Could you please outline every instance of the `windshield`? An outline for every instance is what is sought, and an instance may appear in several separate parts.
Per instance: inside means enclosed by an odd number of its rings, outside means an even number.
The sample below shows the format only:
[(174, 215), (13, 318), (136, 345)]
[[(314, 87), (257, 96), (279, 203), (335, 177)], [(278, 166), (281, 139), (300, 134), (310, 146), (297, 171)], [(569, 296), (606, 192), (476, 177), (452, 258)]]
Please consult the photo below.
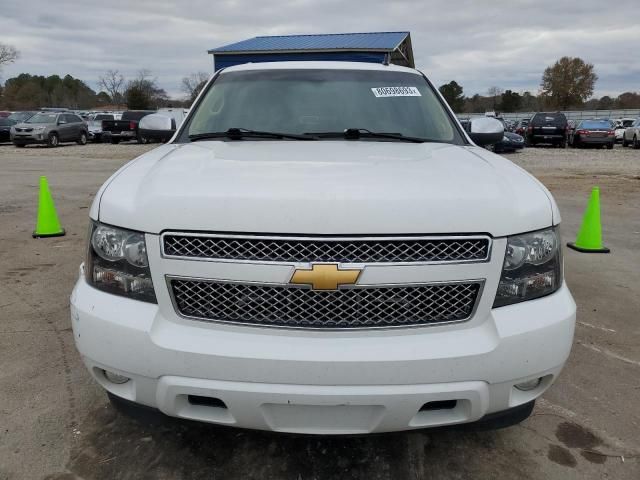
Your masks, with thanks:
[(57, 114), (55, 113), (38, 113), (28, 119), (25, 123), (44, 123), (42, 124), (54, 123), (56, 122)]
[[(366, 129), (372, 132), (397, 134), (440, 142), (462, 144), (463, 140), (450, 117), (430, 86), (420, 74), (392, 71), (355, 70), (266, 70), (222, 73), (205, 95), (185, 131), (185, 137), (212, 132), (224, 132), (232, 128), (293, 134), (342, 132), (346, 129)], [(388, 139), (367, 138), (367, 140), (388, 141)]]

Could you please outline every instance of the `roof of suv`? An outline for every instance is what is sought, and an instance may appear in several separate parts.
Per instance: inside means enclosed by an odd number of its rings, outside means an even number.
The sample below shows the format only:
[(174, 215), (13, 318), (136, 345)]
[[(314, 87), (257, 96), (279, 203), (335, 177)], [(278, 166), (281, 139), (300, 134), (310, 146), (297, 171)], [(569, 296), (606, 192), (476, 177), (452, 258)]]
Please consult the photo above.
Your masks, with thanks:
[(386, 65), (377, 63), (359, 62), (327, 61), (285, 61), (281, 62), (271, 62), (249, 63), (233, 66), (225, 69), (224, 72), (230, 72), (260, 70), (293, 69), (315, 69), (356, 70), (366, 70), (391, 71), (411, 73), (420, 75), (420, 72), (414, 69), (390, 64)]

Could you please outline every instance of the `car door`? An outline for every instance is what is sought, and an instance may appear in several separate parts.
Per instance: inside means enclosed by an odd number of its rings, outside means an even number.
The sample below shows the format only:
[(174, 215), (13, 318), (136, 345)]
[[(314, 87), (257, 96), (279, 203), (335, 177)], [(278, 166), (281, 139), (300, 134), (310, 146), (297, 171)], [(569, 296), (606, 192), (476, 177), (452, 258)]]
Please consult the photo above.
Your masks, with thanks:
[(70, 118), (70, 124), (72, 127), (72, 141), (78, 141), (84, 129), (84, 125), (85, 125), (84, 121), (80, 116), (76, 115), (68, 115)]
[(58, 117), (58, 134), (60, 142), (66, 142), (71, 140), (72, 136), (72, 126), (69, 122), (69, 115), (65, 114), (60, 114)]

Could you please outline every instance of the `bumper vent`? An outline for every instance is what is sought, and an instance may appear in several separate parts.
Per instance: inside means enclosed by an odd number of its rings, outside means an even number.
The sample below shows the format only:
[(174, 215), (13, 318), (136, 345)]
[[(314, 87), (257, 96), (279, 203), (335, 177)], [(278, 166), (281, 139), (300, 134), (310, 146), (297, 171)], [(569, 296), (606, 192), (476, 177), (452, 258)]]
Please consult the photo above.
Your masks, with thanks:
[(163, 235), (163, 254), (168, 257), (220, 260), (232, 260), (305, 263), (312, 262), (350, 263), (451, 262), (476, 262), (489, 261), (490, 241), (488, 237), (422, 238), (391, 238), (387, 237), (371, 238), (302, 238), (239, 236), (228, 236), (168, 233)]
[(183, 316), (195, 319), (249, 325), (324, 329), (397, 327), (426, 325), (464, 321), (472, 316), (482, 285), (481, 281), (459, 283), (398, 286), (384, 286), (345, 288), (333, 291), (320, 291), (302, 287), (247, 284), (173, 278), (168, 280), (175, 308)]

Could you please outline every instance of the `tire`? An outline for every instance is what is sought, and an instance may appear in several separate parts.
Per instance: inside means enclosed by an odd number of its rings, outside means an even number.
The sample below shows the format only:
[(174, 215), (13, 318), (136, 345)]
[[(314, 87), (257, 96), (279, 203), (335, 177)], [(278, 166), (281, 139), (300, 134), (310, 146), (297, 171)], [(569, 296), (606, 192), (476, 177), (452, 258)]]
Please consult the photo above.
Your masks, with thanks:
[(47, 146), (51, 148), (54, 148), (59, 146), (59, 138), (57, 133), (50, 133), (47, 140)]
[(632, 148), (635, 149), (640, 149), (640, 142), (638, 142), (638, 139), (636, 135), (634, 135), (634, 137), (632, 141)]
[(138, 133), (137, 136), (137, 142), (140, 144), (146, 144), (150, 143), (148, 138), (147, 138), (143, 136)]
[(111, 143), (114, 144), (118, 144), (120, 143), (120, 139), (118, 138), (113, 138), (113, 136), (110, 140)]
[(87, 143), (87, 135), (85, 131), (81, 132), (79, 139), (77, 140), (77, 144), (80, 145), (86, 145)]
[(624, 136), (623, 135), (622, 142), (622, 147), (624, 148), (628, 146), (628, 142), (626, 141)]
[(606, 147), (608, 150), (612, 150), (614, 148), (614, 144), (612, 143), (610, 143), (606, 145)]
[(14, 143), (15, 147), (18, 148), (24, 148), (25, 146), (25, 144), (18, 143)]

